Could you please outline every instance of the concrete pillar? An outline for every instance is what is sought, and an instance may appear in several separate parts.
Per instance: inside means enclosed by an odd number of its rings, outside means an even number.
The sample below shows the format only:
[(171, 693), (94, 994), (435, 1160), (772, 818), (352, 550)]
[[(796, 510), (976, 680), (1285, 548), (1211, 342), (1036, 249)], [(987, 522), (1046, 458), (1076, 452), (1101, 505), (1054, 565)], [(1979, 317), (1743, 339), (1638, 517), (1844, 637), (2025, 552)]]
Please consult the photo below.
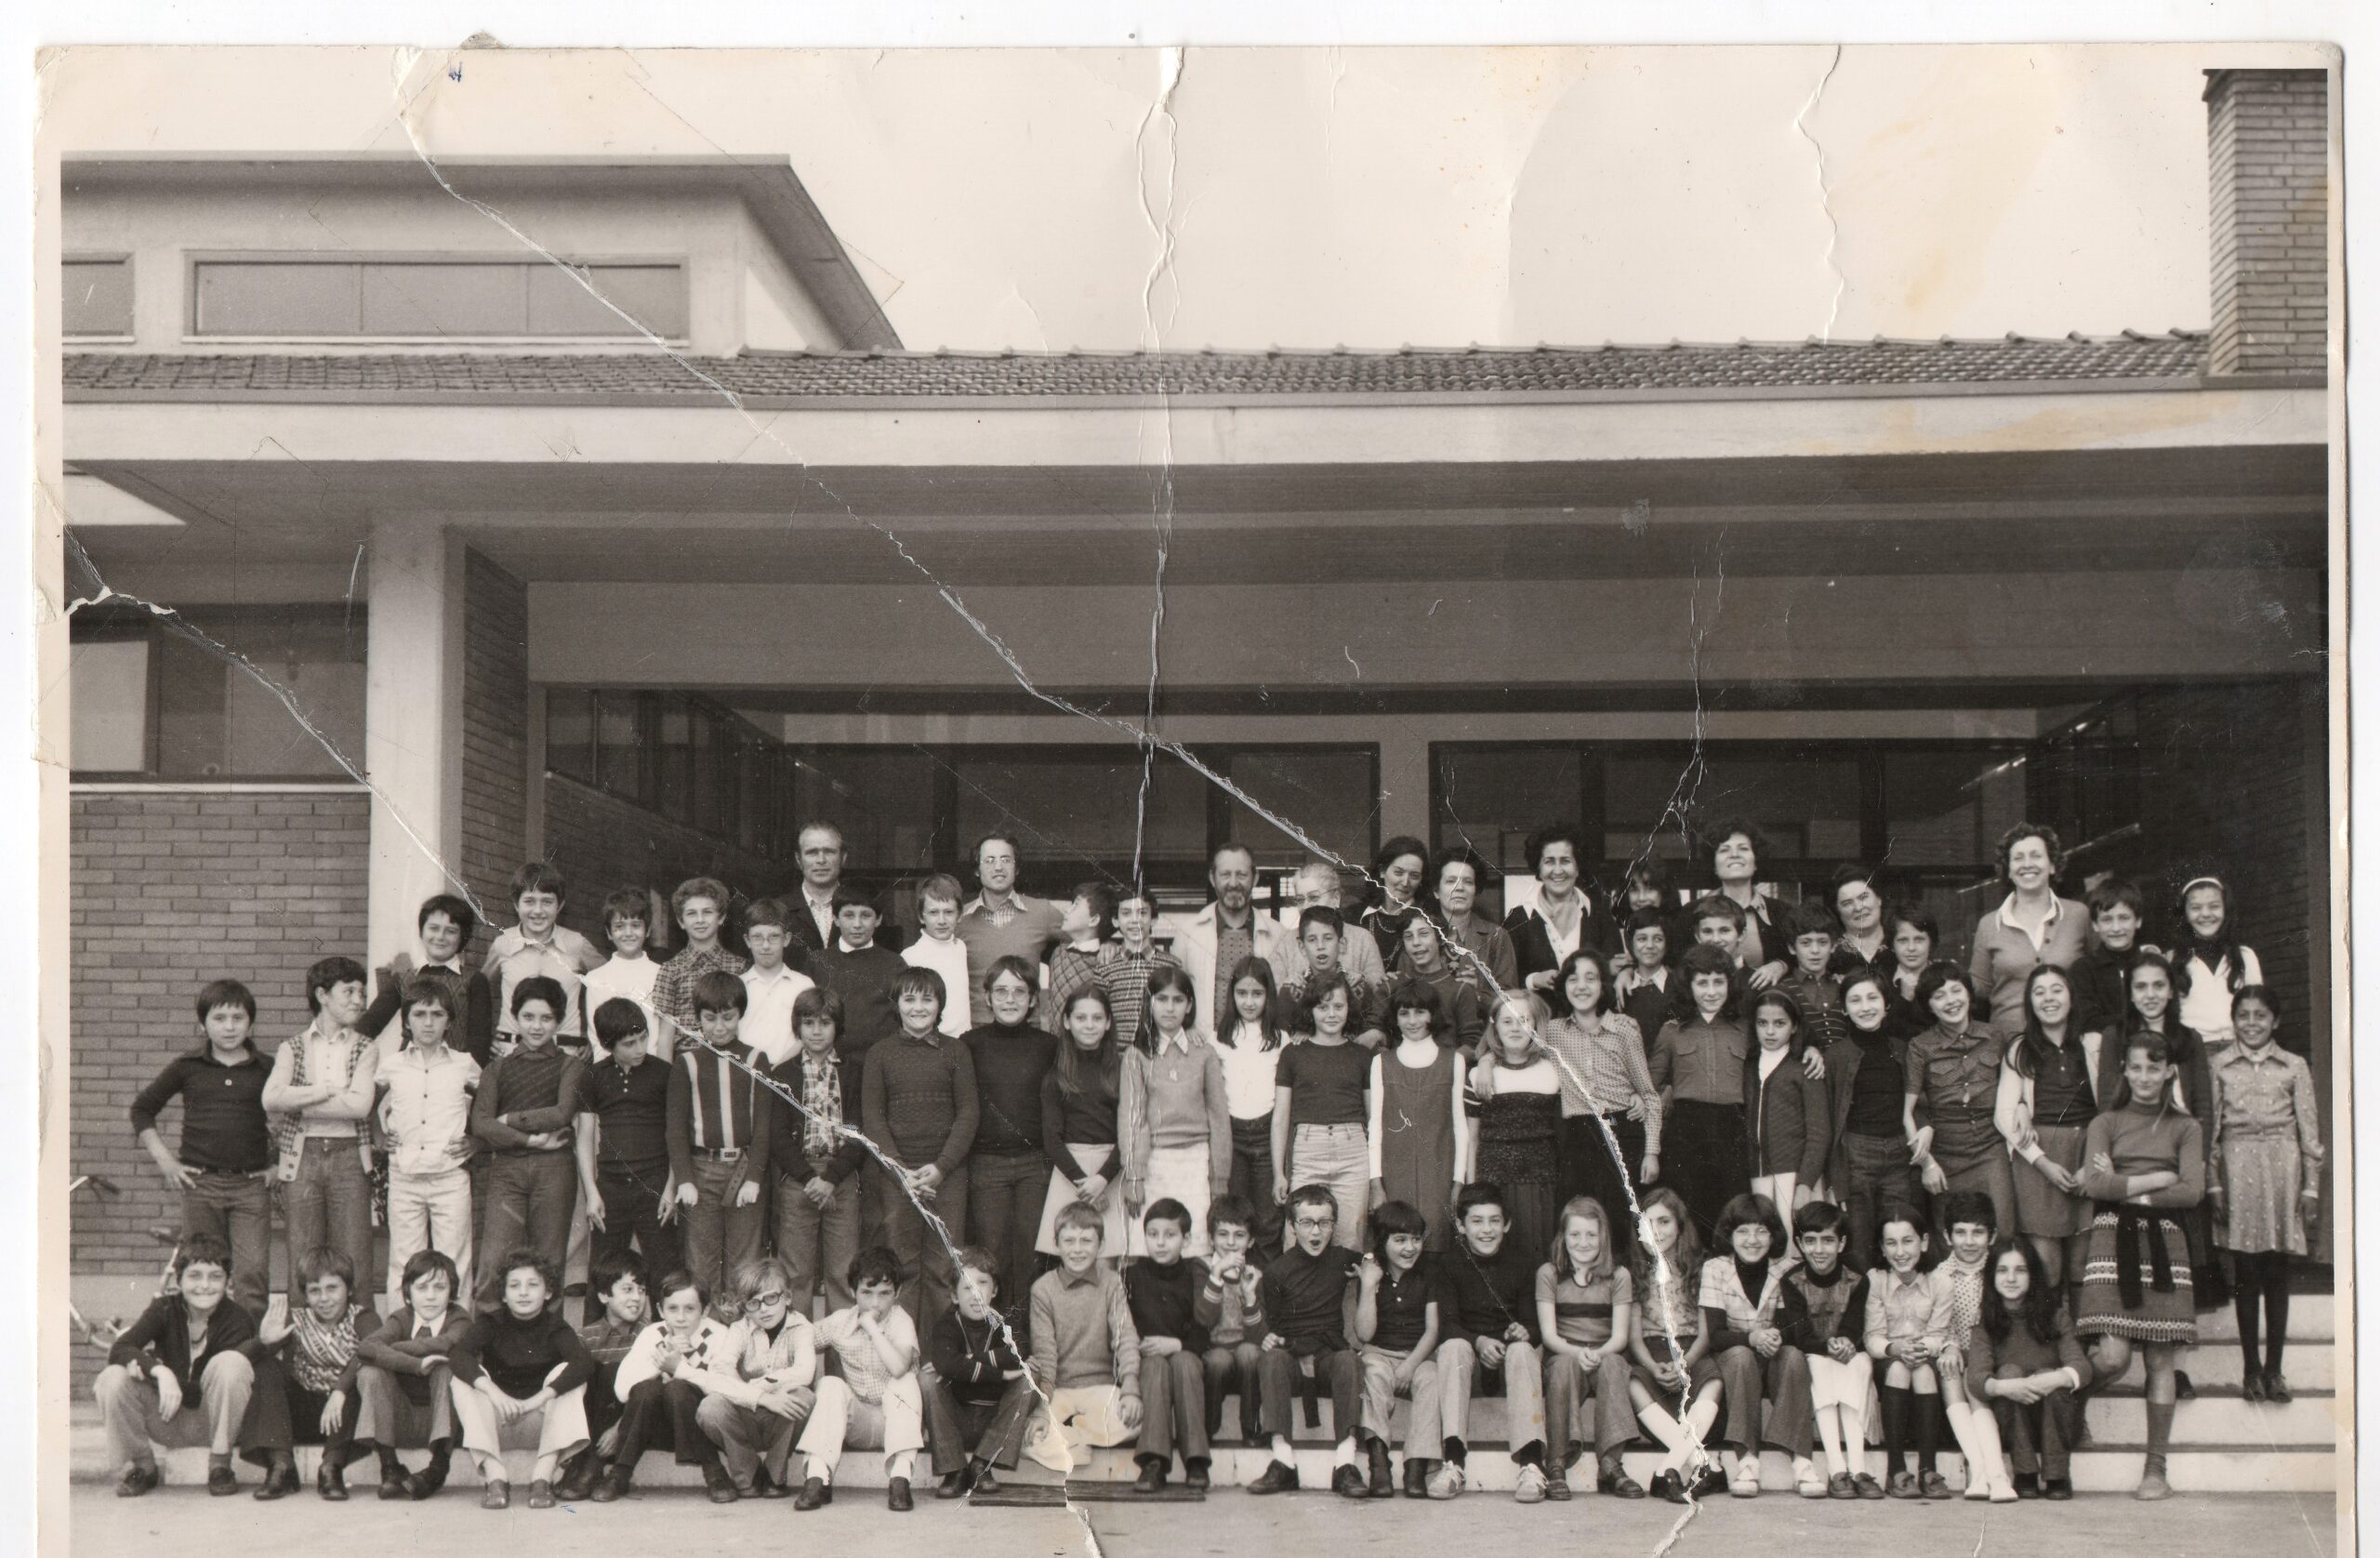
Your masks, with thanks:
[(463, 548), (434, 518), (384, 518), (375, 522), (370, 542), (365, 767), (375, 789), (371, 810), (367, 945), (375, 967), (415, 945), (417, 905), (432, 893), (460, 891), (464, 608)]
[[(1379, 728), (1382, 800), (1381, 835), (1382, 840), (1399, 835), (1410, 835), (1435, 846), (1429, 809), (1430, 783), (1429, 720), (1408, 717), (1382, 720)], [(1368, 870), (1372, 862), (1360, 863)]]

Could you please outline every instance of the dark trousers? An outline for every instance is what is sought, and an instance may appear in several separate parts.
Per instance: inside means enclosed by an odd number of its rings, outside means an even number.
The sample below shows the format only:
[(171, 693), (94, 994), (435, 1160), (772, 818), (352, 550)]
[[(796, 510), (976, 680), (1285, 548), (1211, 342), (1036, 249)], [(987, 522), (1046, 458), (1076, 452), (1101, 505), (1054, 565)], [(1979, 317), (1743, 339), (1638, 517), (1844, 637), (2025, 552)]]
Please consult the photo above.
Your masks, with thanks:
[[(1265, 1433), (1286, 1437), (1292, 1434), (1296, 1392), (1302, 1359), (1285, 1347), (1263, 1351), (1260, 1366), (1261, 1423)], [(1353, 1349), (1333, 1349), (1311, 1355), (1315, 1376), (1329, 1385), (1333, 1407), (1333, 1433), (1342, 1438), (1355, 1434), (1359, 1427), (1360, 1360)]]
[(1273, 1164), (1270, 1142), (1272, 1118), (1269, 1115), (1250, 1121), (1234, 1117), (1231, 1122), (1233, 1150), (1228, 1192), (1244, 1199), (1254, 1208), (1251, 1250), (1268, 1255), (1281, 1248), (1282, 1209), (1273, 1197)]
[[(2011, 1470), (2062, 1481), (2070, 1477), (2070, 1452), (2081, 1437), (2084, 1406), (2072, 1391), (2061, 1389), (2049, 1393), (2042, 1402), (2029, 1406), (2005, 1398), (1990, 1399)], [(2023, 1371), (2009, 1367), (1999, 1371), (2004, 1377), (2018, 1377)]]
[(505, 1276), (502, 1261), (511, 1252), (523, 1248), (535, 1249), (561, 1270), (566, 1258), (570, 1225), (576, 1197), (577, 1178), (574, 1155), (566, 1149), (497, 1154), (488, 1171), (486, 1204), (483, 1212), (485, 1240), (479, 1261), (479, 1297), (482, 1309), (492, 1309), (501, 1302)]
[(1832, 1187), (1842, 1200), (1850, 1226), (1850, 1241), (1843, 1260), (1855, 1270), (1874, 1270), (1882, 1265), (1879, 1239), (1884, 1211), (1897, 1204), (1923, 1209), (1922, 1183), (1911, 1163), (1908, 1144), (1899, 1134), (1885, 1136), (1845, 1132), (1839, 1142), (1845, 1182)]
[(935, 1474), (945, 1475), (964, 1469), (972, 1458), (1003, 1469), (1014, 1468), (1030, 1418), (1039, 1400), (1028, 1379), (1021, 1376), (1008, 1383), (1000, 1397), (989, 1402), (961, 1398), (939, 1377), (927, 1381), (923, 1394), (927, 1431)]
[(1716, 1222), (1727, 1201), (1749, 1189), (1750, 1179), (1744, 1111), (1741, 1106), (1674, 1100), (1665, 1122), (1660, 1181), (1685, 1202), (1704, 1248), (1712, 1248)]
[(1256, 1341), (1245, 1340), (1227, 1346), (1210, 1346), (1203, 1355), (1206, 1429), (1210, 1442), (1220, 1436), (1223, 1397), (1237, 1394), (1243, 1440), (1253, 1443), (1261, 1436), (1260, 1393), (1263, 1351)]
[[(676, 1222), (661, 1222), (662, 1195), (668, 1179), (667, 1167), (641, 1174), (599, 1165), (596, 1188), (605, 1223), (602, 1230), (590, 1230), (590, 1266), (617, 1270), (628, 1261), (632, 1246), (641, 1255), (651, 1283), (681, 1264), (681, 1239)], [(602, 1298), (590, 1290), (586, 1299), (586, 1318), (591, 1323), (602, 1309)]]
[(1028, 1294), (1037, 1266), (1036, 1237), (1051, 1169), (1043, 1152), (977, 1154), (968, 1163), (967, 1209), (970, 1239), (988, 1249), (998, 1264), (998, 1297), (1002, 1307), (1021, 1306)]
[(768, 1223), (766, 1185), (749, 1205), (736, 1205), (738, 1195), (752, 1174), (749, 1156), (727, 1160), (707, 1156), (698, 1149), (694, 1156), (693, 1180), (698, 1195), (694, 1206), (680, 1208), (685, 1265), (708, 1293), (720, 1295), (734, 1271), (760, 1256)]
[(643, 1452), (653, 1448), (673, 1449), (678, 1463), (703, 1466), (707, 1471), (718, 1466), (718, 1447), (701, 1429), (696, 1418), (704, 1394), (698, 1386), (682, 1380), (654, 1377), (639, 1382), (628, 1393), (622, 1409), (615, 1471), (632, 1474)]
[(325, 1462), (344, 1468), (361, 1411), (360, 1392), (349, 1391), (339, 1421), (327, 1434), (320, 1422), (329, 1394), (302, 1385), (280, 1356), (269, 1354), (254, 1363), (255, 1383), (238, 1442), (244, 1458), (258, 1465), (265, 1464), (273, 1451), (287, 1452), (294, 1445), (322, 1443), (325, 1447)]
[(918, 1205), (881, 1166), (875, 1170), (886, 1210), (885, 1239), (900, 1261), (904, 1276), (904, 1301), (921, 1335), (928, 1334), (932, 1318), (952, 1308), (955, 1278), (951, 1245), (965, 1230), (970, 1192), (970, 1165), (962, 1163), (955, 1168), (926, 1205), (944, 1226), (940, 1231), (928, 1224)]
[(195, 1183), (182, 1193), (180, 1237), (185, 1246), (202, 1235), (220, 1241), (232, 1254), (232, 1298), (258, 1318), (264, 1314), (271, 1259), (271, 1194), (266, 1173), (244, 1174), (202, 1169)]
[[(1141, 1375), (1144, 1412), (1137, 1446), (1138, 1455), (1169, 1460), (1178, 1449), (1185, 1463), (1209, 1460), (1211, 1452), (1206, 1430), (1205, 1378), (1202, 1354), (1185, 1349), (1162, 1356), (1143, 1355)], [(1347, 1419), (1337, 1419), (1343, 1433)]]
[[(1585, 1115), (1563, 1118), (1557, 1142), (1558, 1180), (1563, 1202), (1580, 1195), (1591, 1196), (1603, 1206), (1612, 1230), (1628, 1230), (1635, 1226), (1631, 1200), (1644, 1155), (1646, 1138), (1643, 1124), (1620, 1113), (1604, 1116)], [(1607, 1124), (1612, 1136), (1607, 1141), (1604, 1129)], [(1622, 1252), (1634, 1247), (1629, 1240)]]
[[(598, 1364), (584, 1389), (583, 1403), (590, 1444), (601, 1439), (606, 1431), (620, 1420), (624, 1408), (615, 1388), (620, 1359), (606, 1363)], [(663, 1274), (654, 1274), (656, 1282)]]

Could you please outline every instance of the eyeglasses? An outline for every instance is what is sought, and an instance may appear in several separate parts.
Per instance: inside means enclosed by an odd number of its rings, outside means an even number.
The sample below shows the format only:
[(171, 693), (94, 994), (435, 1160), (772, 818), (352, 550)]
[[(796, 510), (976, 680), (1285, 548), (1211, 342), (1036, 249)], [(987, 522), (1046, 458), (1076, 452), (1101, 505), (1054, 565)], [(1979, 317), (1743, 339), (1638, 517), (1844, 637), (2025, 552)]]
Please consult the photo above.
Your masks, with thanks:
[(746, 1302), (747, 1307), (774, 1306), (785, 1303), (787, 1299), (787, 1294), (781, 1290), (754, 1294)]
[(1335, 1217), (1313, 1218), (1302, 1218), (1294, 1219), (1293, 1226), (1300, 1230), (1328, 1232), (1335, 1226)]

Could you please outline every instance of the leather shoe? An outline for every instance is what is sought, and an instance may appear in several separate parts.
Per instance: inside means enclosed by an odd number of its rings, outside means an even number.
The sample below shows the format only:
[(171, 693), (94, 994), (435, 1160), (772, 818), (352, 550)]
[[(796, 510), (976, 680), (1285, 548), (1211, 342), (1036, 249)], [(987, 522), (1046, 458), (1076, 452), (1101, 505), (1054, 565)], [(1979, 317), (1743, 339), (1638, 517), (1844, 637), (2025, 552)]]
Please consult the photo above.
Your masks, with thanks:
[(794, 1507), (798, 1512), (813, 1512), (831, 1503), (832, 1487), (821, 1479), (813, 1477), (806, 1480), (803, 1487), (796, 1499)]
[(986, 1464), (975, 1476), (972, 1483), (972, 1491), (985, 1493), (997, 1491), (1000, 1485), (993, 1469)]
[(905, 1477), (889, 1478), (887, 1488), (887, 1508), (893, 1512), (909, 1512), (913, 1508), (913, 1499), (910, 1481)]
[(503, 1510), (509, 1508), (510, 1500), (509, 1481), (494, 1479), (483, 1485), (481, 1505), (483, 1510)]
[(446, 1482), (449, 1472), (449, 1460), (444, 1455), (435, 1455), (420, 1472), (410, 1473), (411, 1494), (414, 1500), (418, 1501), (429, 1499), (439, 1492)]
[(707, 1496), (710, 1502), (722, 1505), (736, 1502), (739, 1497), (738, 1492), (723, 1467), (712, 1463), (702, 1468)]
[(211, 1497), (225, 1497), (236, 1494), (239, 1486), (235, 1471), (227, 1460), (222, 1464), (210, 1463), (206, 1482), (206, 1490)]
[(970, 1480), (965, 1469), (945, 1473), (939, 1481), (935, 1495), (937, 1499), (947, 1500), (959, 1499), (966, 1496), (970, 1490)]
[(1376, 1439), (1368, 1447), (1369, 1474), (1368, 1481), (1368, 1497), (1383, 1499), (1394, 1497), (1395, 1489), (1387, 1445)]
[(1334, 1470), (1331, 1485), (1332, 1491), (1340, 1496), (1353, 1499), (1362, 1499), (1369, 1496), (1363, 1472), (1352, 1465), (1342, 1465)]
[(762, 1499), (777, 1499), (792, 1496), (793, 1489), (784, 1482), (771, 1475), (764, 1464), (755, 1468), (752, 1492)]
[(414, 1496), (414, 1478), (402, 1466), (384, 1472), (379, 1480), (376, 1497), (382, 1500), (411, 1499)]
[(1211, 1485), (1210, 1463), (1206, 1459), (1185, 1459), (1185, 1472), (1183, 1483), (1185, 1488), (1201, 1493), (1208, 1491)]
[(318, 1472), (317, 1481), (318, 1495), (326, 1501), (348, 1501), (350, 1493), (345, 1484), (342, 1471), (326, 1456)]
[(1167, 1464), (1152, 1458), (1144, 1461), (1134, 1485), (1136, 1493), (1153, 1494), (1162, 1491), (1167, 1480)]
[(162, 1472), (156, 1464), (152, 1462), (137, 1462), (127, 1467), (115, 1490), (118, 1498), (135, 1498), (143, 1496), (162, 1484)]
[(527, 1497), (527, 1506), (532, 1509), (550, 1509), (556, 1507), (557, 1501), (551, 1481), (538, 1478), (531, 1483)]
[(1623, 1466), (1615, 1459), (1611, 1463), (1598, 1469), (1596, 1489), (1599, 1495), (1617, 1497), (1625, 1499), (1641, 1499), (1646, 1496), (1646, 1490), (1626, 1472)]
[(624, 1498), (630, 1485), (629, 1476), (619, 1467), (608, 1468), (596, 1481), (588, 1497), (594, 1503), (610, 1503)]
[(1277, 1494), (1297, 1489), (1300, 1485), (1298, 1471), (1293, 1467), (1275, 1459), (1269, 1461), (1265, 1469), (1255, 1481), (1248, 1485), (1248, 1493), (1260, 1496)]
[(276, 1454), (267, 1472), (264, 1483), (251, 1496), (260, 1502), (276, 1500), (297, 1491), (300, 1484), (294, 1459), (284, 1452)]

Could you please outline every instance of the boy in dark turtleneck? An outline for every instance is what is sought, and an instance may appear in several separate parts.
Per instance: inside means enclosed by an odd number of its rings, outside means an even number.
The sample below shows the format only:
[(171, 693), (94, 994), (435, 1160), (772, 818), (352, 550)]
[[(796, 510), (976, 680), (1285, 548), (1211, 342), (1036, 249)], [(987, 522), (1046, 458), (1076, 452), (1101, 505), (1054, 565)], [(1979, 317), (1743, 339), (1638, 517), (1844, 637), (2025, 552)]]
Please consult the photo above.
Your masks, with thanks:
[(972, 1240), (988, 1248), (998, 1262), (1000, 1291), (1021, 1307), (1036, 1275), (1035, 1240), (1051, 1172), (1042, 1127), (1043, 1082), (1055, 1062), (1059, 1040), (1032, 1023), (1037, 1003), (1037, 970), (1019, 957), (994, 959), (985, 975), (986, 998), (994, 1020), (968, 1030), (963, 1041), (972, 1055), (980, 1113), (969, 1165), (969, 1231)]

